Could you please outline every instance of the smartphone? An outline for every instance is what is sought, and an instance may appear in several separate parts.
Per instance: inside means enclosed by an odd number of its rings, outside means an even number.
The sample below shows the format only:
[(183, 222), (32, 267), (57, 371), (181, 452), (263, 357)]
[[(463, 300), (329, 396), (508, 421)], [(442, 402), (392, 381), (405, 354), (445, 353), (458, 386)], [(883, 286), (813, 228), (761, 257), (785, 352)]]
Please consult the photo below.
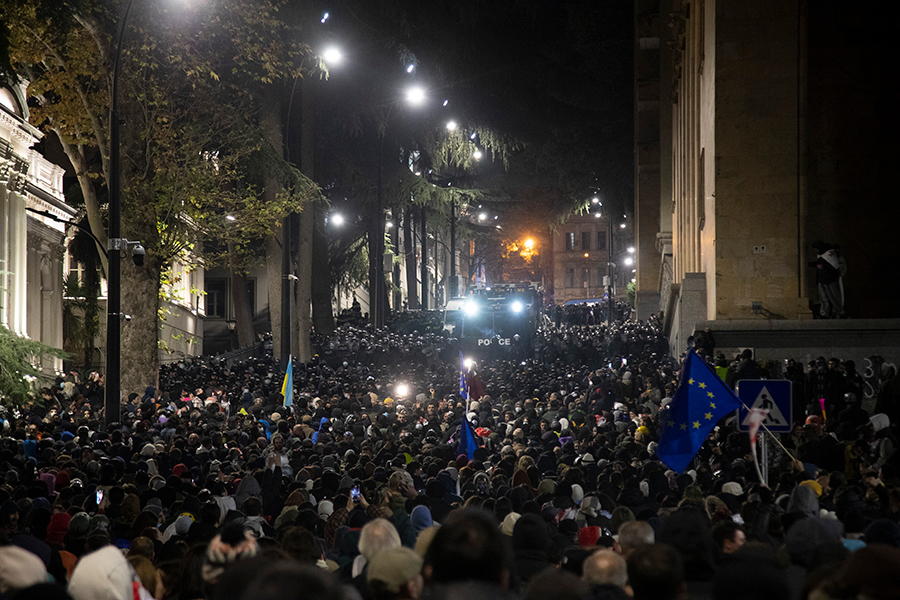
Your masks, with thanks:
[(353, 502), (358, 503), (360, 500), (360, 493), (359, 486), (354, 486), (351, 490), (351, 498)]
[(104, 497), (104, 491), (102, 490), (97, 490), (96, 495), (96, 503), (99, 507)]

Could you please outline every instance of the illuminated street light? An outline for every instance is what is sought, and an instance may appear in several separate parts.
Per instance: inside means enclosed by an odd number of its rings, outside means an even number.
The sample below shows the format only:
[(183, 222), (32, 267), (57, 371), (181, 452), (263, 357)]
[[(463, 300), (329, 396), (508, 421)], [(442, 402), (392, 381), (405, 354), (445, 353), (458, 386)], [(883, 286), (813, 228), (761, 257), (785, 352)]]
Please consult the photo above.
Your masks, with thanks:
[(599, 198), (598, 197), (594, 197), (592, 200), (592, 203), (595, 204), (599, 204), (600, 202)]
[(626, 224), (625, 223), (621, 223), (620, 226), (620, 228), (624, 229), (626, 226)]
[(328, 12), (325, 12), (323, 16), (320, 21), (320, 22), (324, 24), (329, 18), (329, 16), (330, 16)]
[(458, 127), (456, 122), (451, 120), (451, 121), (447, 122), (446, 127), (448, 131), (455, 131)]
[(533, 249), (534, 245), (534, 240), (530, 238), (529, 238), (525, 240), (523, 244), (525, 248), (529, 250)]
[(483, 155), (481, 151), (479, 150), (475, 150), (473, 154), (473, 156), (476, 160), (480, 160), (481, 159)]
[(630, 266), (632, 265), (634, 261), (632, 257), (628, 256), (630, 257), (626, 257), (623, 262), (626, 266)]
[(480, 221), (485, 221), (487, 218), (487, 214), (483, 212), (478, 215), (479, 222)]
[(419, 105), (423, 103), (426, 99), (426, 95), (424, 89), (420, 87), (416, 86), (409, 89), (406, 94), (406, 99), (410, 104), (415, 105)]
[(345, 222), (344, 216), (338, 213), (336, 213), (331, 216), (331, 221), (334, 225), (339, 227), (343, 225)]
[(446, 107), (448, 105), (449, 101), (450, 100), (444, 100), (442, 106)]
[(415, 66), (412, 64), (411, 64), (407, 67), (406, 71), (407, 73), (411, 73), (415, 70)]
[(635, 247), (632, 246), (627, 249), (628, 252), (632, 254), (635, 253), (636, 250)]
[(600, 212), (596, 212), (595, 214), (594, 212), (594, 217), (596, 218), (600, 218), (602, 216)]
[(336, 47), (328, 47), (323, 51), (322, 56), (324, 60), (328, 65), (332, 66), (340, 64), (343, 60), (343, 55), (341, 51)]
[(587, 258), (589, 258), (589, 253), (584, 253), (584, 257)]

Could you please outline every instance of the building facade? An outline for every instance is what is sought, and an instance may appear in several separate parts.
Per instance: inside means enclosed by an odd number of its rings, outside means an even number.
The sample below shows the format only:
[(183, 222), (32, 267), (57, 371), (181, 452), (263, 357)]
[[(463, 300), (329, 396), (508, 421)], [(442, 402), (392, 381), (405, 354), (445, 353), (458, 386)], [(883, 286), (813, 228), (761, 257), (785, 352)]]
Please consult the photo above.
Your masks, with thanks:
[[(63, 201), (63, 169), (51, 163), (32, 148), (43, 135), (28, 123), (28, 110), (22, 85), (0, 87), (0, 323), (13, 332), (56, 348), (63, 347), (62, 317), (63, 277), (65, 262), (65, 227), (59, 220), (70, 220), (76, 212)], [(60, 372), (63, 365), (60, 359), (48, 359), (43, 369), (49, 373)]]
[(614, 294), (620, 299), (624, 297), (627, 284), (632, 278), (634, 271), (628, 242), (625, 238), (626, 230), (625, 223), (612, 222), (599, 211), (600, 207), (592, 204), (594, 211), (586, 210), (569, 218), (564, 225), (552, 232), (552, 291), (554, 304), (563, 304), (572, 300), (583, 300), (602, 299), (607, 292), (606, 287), (611, 275)]
[(718, 0), (635, 0), (635, 103), (637, 302), (640, 318), (662, 310), (672, 349), (682, 349), (698, 323), (749, 320), (806, 320), (814, 318), (818, 304), (812, 243), (816, 239), (839, 245), (851, 266), (844, 279), (847, 313), (855, 318), (897, 317), (898, 280), (880, 266), (893, 247), (885, 224), (898, 216), (893, 187), (884, 176), (898, 154), (896, 104), (900, 96), (890, 68), (886, 26), (872, 21), (866, 9), (830, 2), (759, 0), (735, 3)]

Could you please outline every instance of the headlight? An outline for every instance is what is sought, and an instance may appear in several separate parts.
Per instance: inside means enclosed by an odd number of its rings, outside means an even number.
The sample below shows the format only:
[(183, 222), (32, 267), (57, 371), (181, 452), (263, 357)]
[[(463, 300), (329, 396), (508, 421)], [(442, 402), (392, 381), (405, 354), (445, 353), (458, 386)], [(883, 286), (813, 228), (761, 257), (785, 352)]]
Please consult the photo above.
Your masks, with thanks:
[(512, 312), (516, 313), (520, 313), (523, 311), (524, 307), (523, 303), (520, 301), (515, 301), (511, 304), (511, 308)]
[(476, 315), (479, 311), (479, 307), (477, 303), (473, 301), (466, 301), (463, 308), (464, 313), (468, 316), (472, 316)]

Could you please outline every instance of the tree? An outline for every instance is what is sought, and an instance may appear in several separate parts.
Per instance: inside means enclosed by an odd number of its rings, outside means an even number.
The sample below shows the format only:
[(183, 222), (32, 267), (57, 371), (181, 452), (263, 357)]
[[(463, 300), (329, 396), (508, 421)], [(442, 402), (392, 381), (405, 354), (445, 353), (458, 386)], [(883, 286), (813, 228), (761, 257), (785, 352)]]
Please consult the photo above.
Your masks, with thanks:
[[(122, 262), (122, 310), (133, 317), (122, 335), (122, 390), (140, 389), (156, 381), (160, 276), (174, 259), (189, 263), (200, 255), (200, 242), (219, 235), (222, 260), (238, 271), (256, 259), (260, 241), (271, 236), (283, 216), (315, 194), (315, 187), (296, 171), (286, 167), (271, 146), (261, 125), (260, 101), (274, 83), (300, 75), (295, 59), (309, 50), (298, 41), (297, 30), (278, 17), (284, 0), (212, 3), (176, 12), (159, 0), (139, 0), (142, 9), (132, 13), (122, 52), (120, 99), (122, 119), (122, 236), (141, 241), (148, 251), (143, 268)], [(0, 19), (9, 25), (9, 52), (14, 69), (29, 80), (35, 123), (57, 135), (78, 177), (91, 229), (104, 246), (107, 238), (101, 201), (109, 182), (109, 134), (108, 129), (113, 48), (120, 4), (113, 0), (78, 0), (61, 6), (13, 0), (0, 7)], [(230, 231), (224, 227), (228, 215), (236, 219)], [(282, 186), (273, 191), (272, 181)]]
[(68, 354), (61, 350), (50, 347), (36, 341), (21, 337), (0, 324), (0, 404), (11, 406), (20, 406), (33, 399), (35, 385), (53, 380), (46, 375), (42, 367), (43, 361), (48, 358), (66, 358)]

